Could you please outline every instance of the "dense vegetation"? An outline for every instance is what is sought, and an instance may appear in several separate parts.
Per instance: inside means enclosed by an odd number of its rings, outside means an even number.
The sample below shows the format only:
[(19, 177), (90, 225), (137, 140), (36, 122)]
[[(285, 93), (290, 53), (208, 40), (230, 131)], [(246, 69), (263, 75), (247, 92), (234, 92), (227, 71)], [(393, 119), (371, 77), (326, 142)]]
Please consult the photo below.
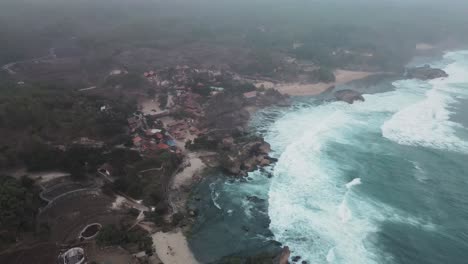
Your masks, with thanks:
[(117, 246), (130, 247), (136, 244), (138, 250), (145, 251), (147, 255), (152, 255), (154, 250), (153, 247), (153, 242), (151, 238), (145, 232), (141, 231), (128, 231), (123, 228), (119, 228), (113, 225), (105, 225), (99, 232), (96, 238), (97, 244), (100, 246)]
[[(122, 140), (122, 136), (125, 132), (126, 118), (134, 109), (133, 105), (122, 99), (119, 103), (108, 99), (88, 96), (59, 87), (51, 85), (45, 86), (5, 86), (0, 89), (0, 132), (2, 136), (0, 143), (1, 152), (0, 157), (0, 167), (7, 167), (20, 164), (23, 159), (32, 170), (48, 169), (55, 166), (56, 157), (59, 152), (54, 144), (67, 144), (81, 137), (87, 137), (108, 142)], [(100, 111), (102, 106), (106, 106), (106, 111)]]
[(32, 181), (26, 178), (19, 180), (8, 176), (0, 175), (0, 249), (7, 244), (14, 243), (19, 232), (34, 231), (35, 227), (35, 219), (38, 207), (40, 203), (38, 196), (38, 192), (34, 187)]
[(145, 204), (152, 206), (159, 212), (166, 212), (168, 206), (166, 201), (167, 189), (171, 175), (172, 175), (181, 163), (180, 157), (174, 153), (162, 150), (152, 155), (151, 158), (137, 161), (132, 163), (127, 159), (123, 174), (116, 174), (117, 178), (114, 185), (117, 190), (127, 194), (136, 199), (142, 199)]

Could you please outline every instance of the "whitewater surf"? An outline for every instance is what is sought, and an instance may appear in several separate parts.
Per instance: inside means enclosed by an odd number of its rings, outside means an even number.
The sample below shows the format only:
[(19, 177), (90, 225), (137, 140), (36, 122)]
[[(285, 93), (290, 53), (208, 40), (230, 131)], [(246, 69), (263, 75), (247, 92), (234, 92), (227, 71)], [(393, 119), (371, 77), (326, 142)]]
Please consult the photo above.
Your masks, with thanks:
[[(456, 222), (466, 220), (468, 209), (462, 187), (468, 187), (466, 182), (468, 140), (465, 125), (450, 119), (457, 112), (467, 110), (462, 100), (468, 97), (468, 51), (446, 53), (442, 61), (433, 62), (443, 67), (450, 77), (431, 81), (405, 80), (394, 82), (395, 90), (379, 94), (365, 95), (365, 102), (348, 105), (342, 102), (325, 103), (317, 106), (307, 106), (287, 114), (273, 124), (265, 139), (272, 144), (278, 159), (269, 191), (269, 214), (271, 221), (270, 227), (276, 239), (291, 248), (293, 253), (312, 263), (465, 263), (467, 255), (461, 248), (468, 249), (467, 240), (456, 240), (459, 231), (468, 232), (468, 224), (459, 225), (456, 233), (444, 218), (451, 217)], [(449, 181), (454, 190), (444, 189), (435, 183), (441, 181)], [(451, 204), (443, 204), (444, 199), (449, 199)], [(462, 205), (461, 211), (451, 210)], [(438, 169), (431, 169), (438, 163)], [(434, 237), (427, 242), (427, 237)]]
[(343, 102), (322, 101), (316, 98), (301, 98), (289, 109), (272, 108), (259, 112), (251, 126), (271, 144), (272, 154), (279, 161), (270, 168), (253, 172), (245, 179), (233, 180), (218, 172), (206, 178), (206, 182), (197, 187), (196, 193), (199, 197), (198, 217), (189, 240), (190, 246), (201, 263), (214, 263), (222, 257), (233, 255), (251, 255), (262, 251), (273, 239), (291, 248), (291, 257), (301, 256), (299, 263), (329, 264), (404, 263), (416, 264), (465, 263), (468, 258), (468, 140), (468, 51), (448, 52), (443, 58), (430, 62), (434, 66), (444, 69), (450, 77), (431, 81), (401, 80), (378, 84), (377, 90), (383, 92), (364, 95), (365, 101), (350, 105)]

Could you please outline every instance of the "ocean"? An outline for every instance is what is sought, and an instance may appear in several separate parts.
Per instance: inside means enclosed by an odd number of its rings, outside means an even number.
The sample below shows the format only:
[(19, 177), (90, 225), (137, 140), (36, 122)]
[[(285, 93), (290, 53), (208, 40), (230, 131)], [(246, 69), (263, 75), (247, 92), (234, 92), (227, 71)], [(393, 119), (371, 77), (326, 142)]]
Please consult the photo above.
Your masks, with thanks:
[[(274, 166), (251, 173), (246, 180), (233, 180), (214, 172), (193, 193), (199, 197), (197, 204), (200, 213), (188, 242), (201, 263), (215, 263), (221, 256), (247, 254), (260, 250), (274, 240), (288, 246), (292, 252), (291, 256), (299, 256), (308, 263), (364, 264), (369, 263), (451, 263), (468, 263), (468, 51), (447, 52), (443, 57), (423, 62), (443, 69), (449, 74), (448, 78), (427, 81), (415, 80), (392, 80), (393, 89), (381, 89), (385, 92), (365, 94), (365, 101), (351, 104), (314, 98), (300, 99), (289, 109), (267, 109), (259, 113), (252, 122), (252, 128), (272, 145), (272, 156), (279, 159)], [(377, 86), (388, 87), (389, 83), (383, 82)]]

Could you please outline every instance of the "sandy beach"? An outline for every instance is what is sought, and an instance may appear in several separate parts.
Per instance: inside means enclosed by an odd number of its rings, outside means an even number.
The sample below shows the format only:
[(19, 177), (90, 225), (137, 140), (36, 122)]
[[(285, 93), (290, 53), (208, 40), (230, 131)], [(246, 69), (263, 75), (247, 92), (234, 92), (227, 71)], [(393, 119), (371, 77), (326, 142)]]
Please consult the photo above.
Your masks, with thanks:
[(299, 83), (282, 83), (275, 85), (269, 84), (265, 85), (265, 82), (256, 84), (258, 88), (262, 85), (267, 88), (276, 88), (279, 92), (293, 96), (311, 96), (320, 94), (324, 92), (330, 88), (334, 86), (347, 83), (356, 80), (362, 79), (372, 75), (379, 74), (374, 72), (349, 71), (345, 70), (335, 70), (336, 82), (326, 83), (303, 84)]
[[(175, 231), (166, 233), (158, 232), (152, 235), (154, 245), (159, 259), (165, 264), (196, 264), (197, 262), (189, 247), (185, 236), (182, 231), (179, 229)], [(198, 153), (193, 153), (191, 152), (187, 154), (187, 160), (186, 158), (187, 166), (183, 170), (175, 175), (171, 184), (171, 193), (169, 198), (171, 202), (174, 212), (179, 211), (185, 205), (188, 194), (183, 189), (189, 186), (193, 183), (193, 176), (203, 170), (206, 166), (200, 158)]]
[(173, 189), (178, 189), (183, 186), (185, 185), (189, 185), (192, 183), (192, 179), (195, 174), (200, 172), (201, 171), (205, 168), (205, 165), (196, 153), (190, 152), (187, 156), (187, 160), (188, 166), (184, 168), (184, 170), (174, 176), (173, 183), (171, 187)]
[(180, 230), (175, 231), (177, 232), (162, 233), (164, 232), (158, 232), (152, 235), (154, 245), (158, 256), (164, 264), (198, 264), (188, 245), (186, 238)]

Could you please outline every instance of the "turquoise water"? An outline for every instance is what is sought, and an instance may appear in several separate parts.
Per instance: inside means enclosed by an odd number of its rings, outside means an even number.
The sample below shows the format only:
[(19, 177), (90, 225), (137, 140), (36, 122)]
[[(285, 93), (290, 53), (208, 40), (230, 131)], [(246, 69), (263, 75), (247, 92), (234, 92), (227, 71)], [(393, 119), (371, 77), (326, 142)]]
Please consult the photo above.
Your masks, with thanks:
[[(255, 126), (272, 146), (274, 156), (279, 159), (276, 165), (265, 172), (258, 171), (251, 174), (248, 182), (226, 182), (223, 177), (213, 177), (200, 189), (200, 193), (210, 193), (210, 201), (201, 210), (201, 217), (196, 226), (190, 244), (198, 258), (204, 263), (222, 256), (246, 251), (274, 239), (290, 247), (293, 255), (299, 255), (309, 263), (468, 263), (468, 134), (466, 117), (468, 113), (468, 51), (446, 53), (443, 59), (430, 63), (446, 70), (451, 77), (431, 81), (403, 80), (394, 82), (395, 89), (387, 92), (365, 95), (366, 102), (350, 105), (340, 102), (322, 102), (312, 99), (303, 102), (288, 110), (270, 110), (258, 115)], [(253, 195), (263, 200), (246, 199)]]

